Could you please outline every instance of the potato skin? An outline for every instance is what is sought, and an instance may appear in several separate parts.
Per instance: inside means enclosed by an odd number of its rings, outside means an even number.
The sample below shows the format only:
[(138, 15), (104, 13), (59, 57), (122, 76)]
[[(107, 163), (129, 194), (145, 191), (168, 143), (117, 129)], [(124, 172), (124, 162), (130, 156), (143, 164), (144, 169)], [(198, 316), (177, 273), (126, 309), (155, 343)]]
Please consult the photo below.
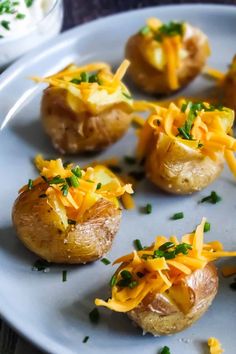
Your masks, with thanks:
[[(234, 69), (235, 70), (230, 69), (223, 80), (221, 87), (222, 95), (223, 97), (221, 98), (223, 102), (225, 105), (226, 106), (236, 111), (236, 70)], [(231, 66), (236, 67), (236, 55), (234, 55)]]
[(119, 228), (121, 216), (121, 211), (114, 206), (111, 202), (101, 199), (94, 204), (84, 215), (82, 220), (75, 225), (70, 225), (65, 229), (58, 214), (53, 210), (47, 202), (47, 198), (38, 198), (47, 190), (47, 185), (43, 183), (35, 186), (32, 190), (21, 193), (15, 202), (12, 213), (13, 223), (16, 229), (18, 237), (24, 244), (29, 249), (40, 257), (50, 262), (59, 263), (77, 264), (91, 262), (96, 260), (103, 256), (111, 247), (113, 239)]
[[(131, 63), (128, 69), (128, 75), (137, 86), (146, 93), (152, 94), (163, 95), (170, 94), (172, 91), (169, 86), (165, 70), (161, 71), (150, 64), (142, 54), (142, 41), (144, 40), (143, 36), (138, 33), (129, 38), (125, 50), (125, 56)], [(188, 25), (193, 31), (193, 35), (184, 40), (183, 47), (189, 54), (186, 58), (181, 60), (181, 64), (177, 72), (179, 84), (179, 89), (189, 84), (201, 71), (204, 66), (209, 54), (209, 46), (207, 38), (201, 31)]]
[(147, 296), (140, 305), (128, 313), (128, 316), (143, 329), (144, 333), (149, 332), (156, 336), (173, 334), (181, 331), (190, 326), (200, 318), (207, 310), (211, 304), (217, 292), (218, 286), (218, 278), (215, 266), (211, 262), (202, 269), (198, 269), (188, 276), (185, 277), (183, 281), (188, 289), (189, 291), (189, 298), (192, 303), (191, 309), (187, 313), (182, 312), (174, 302), (166, 296), (162, 294), (148, 294)]
[(148, 155), (147, 153), (145, 168), (147, 177), (157, 186), (163, 190), (175, 194), (190, 194), (201, 190), (213, 182), (223, 170), (223, 156), (219, 155), (217, 161), (214, 161), (207, 156), (205, 156), (197, 150), (190, 148), (174, 139), (171, 138), (164, 134), (160, 133), (154, 140), (152, 143)]
[(89, 112), (77, 113), (68, 105), (67, 99), (67, 92), (65, 89), (49, 87), (44, 91), (41, 104), (41, 118), (45, 131), (50, 137), (55, 148), (62, 153), (67, 153), (74, 154), (89, 151), (96, 151), (104, 149), (121, 138), (129, 127), (131, 120), (130, 110), (122, 104), (116, 104), (96, 115)]

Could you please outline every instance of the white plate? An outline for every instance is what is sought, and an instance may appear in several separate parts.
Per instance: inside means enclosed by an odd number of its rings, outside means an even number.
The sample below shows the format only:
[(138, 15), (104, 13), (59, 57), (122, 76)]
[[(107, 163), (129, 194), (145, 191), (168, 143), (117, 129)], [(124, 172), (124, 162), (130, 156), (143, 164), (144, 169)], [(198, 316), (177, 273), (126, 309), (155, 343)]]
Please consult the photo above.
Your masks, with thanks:
[[(0, 101), (2, 118), (19, 97), (34, 93), (34, 97), (3, 129), (0, 140), (1, 164), (0, 184), (1, 188), (0, 285), (0, 313), (10, 324), (40, 347), (51, 353), (60, 354), (90, 353), (103, 354), (118, 353), (127, 354), (131, 352), (155, 354), (163, 345), (168, 345), (174, 354), (198, 354), (204, 352), (204, 344), (209, 336), (217, 336), (222, 342), (226, 353), (233, 354), (236, 348), (235, 323), (236, 312), (235, 295), (228, 287), (230, 280), (221, 279), (219, 292), (213, 305), (199, 322), (184, 332), (170, 337), (155, 338), (149, 335), (143, 336), (140, 330), (134, 327), (125, 315), (101, 309), (101, 321), (97, 326), (89, 323), (88, 314), (94, 306), (93, 301), (95, 297), (107, 298), (108, 292), (108, 282), (114, 269), (110, 266), (106, 266), (99, 261), (86, 266), (52, 267), (50, 273), (32, 272), (31, 267), (36, 257), (25, 249), (17, 239), (11, 224), (11, 209), (18, 190), (28, 179), (35, 176), (35, 171), (30, 159), (39, 152), (47, 156), (58, 156), (43, 133), (39, 119), (39, 105), (41, 94), (41, 88), (34, 91), (35, 84), (26, 79), (32, 75), (44, 75), (57, 70), (72, 61), (83, 63), (95, 60), (105, 60), (116, 66), (122, 60), (124, 45), (128, 37), (142, 26), (146, 17), (156, 16), (165, 21), (174, 19), (186, 20), (200, 27), (209, 37), (212, 48), (212, 55), (208, 64), (225, 70), (236, 49), (235, 43), (236, 33), (236, 7), (205, 5), (177, 6), (159, 7), (125, 13), (90, 23), (67, 32), (23, 58), (2, 74), (0, 85)], [(212, 224), (212, 231), (207, 234), (207, 240), (218, 239), (224, 242), (226, 249), (236, 249), (236, 242), (234, 237), (236, 224), (235, 213), (235, 182), (226, 167), (222, 177), (206, 190), (192, 196), (182, 197), (171, 196), (162, 193), (146, 182), (141, 183), (136, 195), (137, 210), (124, 212), (121, 227), (108, 258), (112, 260), (130, 251), (133, 239), (140, 238), (145, 245), (151, 243), (157, 233), (168, 235), (175, 233), (180, 236), (184, 232), (192, 230), (200, 221), (202, 216), (206, 216)], [(134, 132), (131, 128), (127, 135), (119, 142), (101, 154), (101, 158), (115, 155), (120, 156), (132, 154), (135, 144)], [(223, 201), (215, 205), (197, 204), (202, 197), (208, 195), (211, 190), (215, 190), (223, 197)], [(198, 79), (182, 93), (195, 94), (207, 89), (209, 83), (202, 78)], [(137, 208), (151, 202), (154, 210), (151, 215), (142, 215)], [(185, 212), (185, 219), (177, 221), (170, 221), (169, 216), (178, 211)], [(61, 273), (63, 269), (68, 269), (68, 281), (63, 283)], [(86, 344), (81, 343), (86, 335), (91, 336)], [(77, 162), (84, 162), (83, 158), (73, 158)]]

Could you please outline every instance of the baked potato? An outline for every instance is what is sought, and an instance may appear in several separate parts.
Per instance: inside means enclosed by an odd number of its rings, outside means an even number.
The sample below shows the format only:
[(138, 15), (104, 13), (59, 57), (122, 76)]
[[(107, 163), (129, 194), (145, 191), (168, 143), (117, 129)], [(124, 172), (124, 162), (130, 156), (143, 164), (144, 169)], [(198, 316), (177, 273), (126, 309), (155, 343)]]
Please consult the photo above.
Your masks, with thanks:
[(137, 150), (137, 155), (140, 160), (145, 159), (145, 169), (147, 177), (158, 187), (168, 192), (176, 194), (189, 194), (203, 189), (215, 180), (223, 170), (224, 162), (225, 156), (233, 172), (235, 173), (234, 160), (233, 152), (236, 151), (236, 142), (234, 138), (228, 135), (233, 124), (234, 118), (234, 112), (226, 107), (199, 102), (197, 103), (187, 102), (183, 100), (177, 105), (171, 102), (168, 107), (162, 107), (153, 105), (153, 111), (145, 123), (139, 134), (139, 138)]
[(218, 276), (213, 261), (220, 257), (229, 256), (236, 256), (236, 252), (224, 252), (221, 244), (217, 241), (207, 243), (203, 242), (204, 227), (206, 221), (205, 217), (195, 231), (182, 237), (182, 242), (178, 242), (177, 238), (173, 236), (168, 239), (159, 235), (152, 246), (121, 257), (113, 263), (122, 263), (111, 280), (112, 292), (111, 298), (106, 301), (95, 299), (96, 306), (104, 306), (114, 311), (127, 313), (130, 319), (143, 329), (144, 333), (149, 332), (156, 336), (174, 334), (190, 326), (206, 312), (216, 295), (218, 287)]
[(41, 117), (43, 126), (45, 131), (50, 137), (55, 148), (64, 154), (67, 153), (74, 154), (86, 151), (97, 151), (105, 148), (120, 139), (125, 133), (129, 127), (131, 121), (132, 103), (132, 98), (127, 88), (121, 81), (129, 64), (128, 61), (124, 61), (113, 76), (108, 65), (103, 63), (95, 63), (80, 67), (72, 65), (63, 71), (46, 79), (34, 78), (38, 82), (47, 82), (50, 86), (44, 91), (41, 103)]
[(137, 33), (130, 37), (126, 45), (125, 52), (125, 56), (130, 62), (130, 66), (128, 70), (128, 75), (139, 88), (148, 93), (160, 95), (164, 95), (169, 94), (189, 84), (202, 70), (210, 53), (209, 45), (207, 37), (203, 32), (187, 23), (172, 22), (164, 24), (159, 20), (155, 18), (147, 19), (147, 25)]
[(47, 261), (57, 263), (85, 263), (97, 260), (105, 254), (111, 247), (113, 239), (119, 228), (121, 212), (117, 198), (126, 193), (132, 192), (131, 185), (122, 185), (118, 178), (104, 166), (96, 166), (83, 171), (78, 166), (72, 169), (72, 165), (64, 169), (61, 159), (46, 161), (42, 160), (38, 161), (41, 167), (41, 176), (34, 181), (30, 180), (29, 184), (23, 188), (15, 202), (12, 213), (13, 223), (19, 238), (28, 249)]

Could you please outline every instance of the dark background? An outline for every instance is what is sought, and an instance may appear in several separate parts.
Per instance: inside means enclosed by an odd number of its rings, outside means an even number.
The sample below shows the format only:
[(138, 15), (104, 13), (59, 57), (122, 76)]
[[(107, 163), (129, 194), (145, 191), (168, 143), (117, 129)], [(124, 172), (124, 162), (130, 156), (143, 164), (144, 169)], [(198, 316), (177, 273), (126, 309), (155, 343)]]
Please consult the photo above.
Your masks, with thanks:
[(106, 16), (110, 14), (140, 8), (151, 6), (160, 5), (176, 4), (187, 3), (204, 3), (227, 4), (236, 4), (236, 0), (212, 1), (182, 1), (184, 0), (177, 1), (173, 1), (165, 0), (167, 1), (149, 0), (64, 0), (65, 18), (64, 23), (63, 30), (65, 30), (81, 23), (83, 23), (99, 17)]

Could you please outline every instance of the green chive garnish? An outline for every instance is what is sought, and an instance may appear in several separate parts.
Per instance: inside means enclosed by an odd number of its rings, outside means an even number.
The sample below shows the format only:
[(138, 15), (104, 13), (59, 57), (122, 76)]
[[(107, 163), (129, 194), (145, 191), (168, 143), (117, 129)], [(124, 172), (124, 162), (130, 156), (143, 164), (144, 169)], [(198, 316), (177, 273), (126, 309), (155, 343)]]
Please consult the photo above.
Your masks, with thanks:
[(83, 82), (89, 82), (89, 74), (87, 72), (82, 72), (80, 75), (82, 83)]
[(163, 244), (159, 247), (160, 252), (161, 251), (165, 251), (169, 249), (170, 248), (174, 247), (175, 245), (175, 244), (171, 242), (167, 242)]
[(1, 26), (7, 30), (10, 30), (10, 22), (5, 20), (2, 20), (1, 22)]
[(123, 279), (132, 279), (132, 274), (127, 270), (122, 270), (120, 274)]
[(150, 29), (148, 26), (145, 26), (141, 28), (139, 32), (139, 34), (144, 35), (148, 35), (146, 34), (150, 33), (151, 30)]
[(35, 0), (25, 0), (25, 3), (27, 7), (31, 7), (34, 1)]
[(82, 176), (82, 172), (79, 166), (75, 167), (77, 168), (71, 169), (71, 171), (76, 177), (81, 178)]
[(16, 15), (16, 19), (24, 19), (26, 15), (21, 13), (19, 13)]
[(95, 324), (97, 324), (99, 322), (100, 316), (99, 312), (97, 308), (94, 308), (89, 314), (90, 321)]
[(75, 225), (76, 223), (76, 221), (71, 219), (68, 219), (68, 224), (71, 225)]
[(208, 222), (206, 222), (204, 226), (204, 232), (206, 232), (210, 231), (211, 227), (211, 224)]
[(110, 287), (112, 287), (116, 285), (117, 277), (115, 274), (111, 277), (110, 283)]
[(83, 343), (87, 343), (87, 342), (89, 338), (89, 336), (85, 336), (83, 340)]
[(138, 282), (136, 281), (131, 281), (128, 286), (130, 286), (128, 287), (132, 289), (135, 288), (138, 284)]
[(71, 186), (76, 188), (77, 187), (79, 186), (79, 182), (77, 177), (75, 175), (71, 175), (73, 176), (69, 177), (70, 182)]
[(67, 281), (67, 270), (63, 270), (62, 273), (62, 281), (65, 282)]
[(200, 203), (207, 202), (213, 204), (215, 204), (221, 201), (223, 199), (214, 191), (212, 191), (210, 195), (203, 198), (200, 202)]
[(165, 346), (161, 349), (160, 354), (171, 354), (169, 347)]
[(101, 261), (103, 264), (108, 265), (111, 263), (107, 258), (102, 258)]
[(123, 96), (127, 98), (128, 99), (132, 99), (132, 96), (130, 94), (123, 92), (122, 91)]
[(49, 182), (49, 184), (61, 184), (65, 182), (65, 180), (63, 177), (62, 179), (60, 175), (57, 176), (53, 177)]
[(39, 259), (38, 261), (37, 259), (33, 265), (32, 270), (43, 271), (44, 271), (49, 268), (49, 267), (51, 264), (45, 260)]
[(28, 188), (30, 191), (33, 187), (33, 180), (31, 179), (29, 179), (28, 184)]
[(138, 251), (143, 250), (143, 247), (140, 240), (138, 239), (134, 240), (134, 242), (135, 246)]
[(152, 212), (152, 205), (151, 204), (147, 204), (145, 208), (146, 214), (151, 214)]
[(67, 196), (68, 195), (69, 187), (67, 184), (64, 184), (61, 188), (61, 189), (63, 196)]
[(184, 217), (184, 213), (182, 212), (177, 212), (179, 213), (176, 213), (169, 219), (173, 220), (177, 220), (185, 218)]
[(102, 183), (99, 182), (96, 187), (96, 190), (98, 190), (102, 187)]
[(78, 85), (81, 83), (81, 80), (76, 78), (72, 78), (74, 79), (70, 80), (70, 82), (75, 84)]

